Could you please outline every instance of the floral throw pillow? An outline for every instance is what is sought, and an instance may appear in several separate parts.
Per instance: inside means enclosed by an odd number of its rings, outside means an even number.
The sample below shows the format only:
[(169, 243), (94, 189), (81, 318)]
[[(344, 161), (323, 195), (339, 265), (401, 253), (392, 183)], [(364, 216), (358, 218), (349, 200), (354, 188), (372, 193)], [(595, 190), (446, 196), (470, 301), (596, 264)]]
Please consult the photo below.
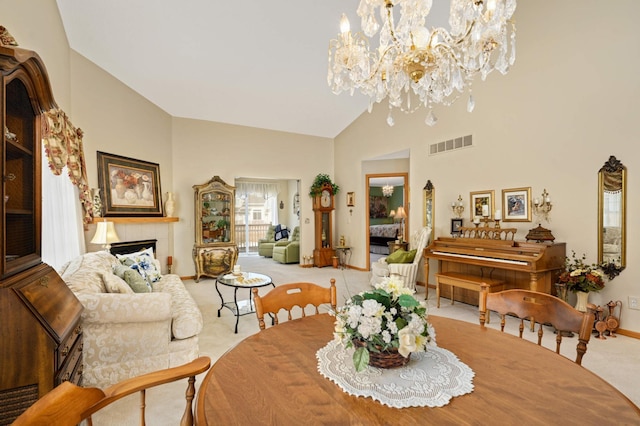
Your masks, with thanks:
[(148, 248), (138, 252), (127, 254), (117, 254), (116, 256), (120, 262), (122, 264), (136, 271), (150, 284), (156, 282), (162, 278), (160, 271), (157, 267), (152, 249)]

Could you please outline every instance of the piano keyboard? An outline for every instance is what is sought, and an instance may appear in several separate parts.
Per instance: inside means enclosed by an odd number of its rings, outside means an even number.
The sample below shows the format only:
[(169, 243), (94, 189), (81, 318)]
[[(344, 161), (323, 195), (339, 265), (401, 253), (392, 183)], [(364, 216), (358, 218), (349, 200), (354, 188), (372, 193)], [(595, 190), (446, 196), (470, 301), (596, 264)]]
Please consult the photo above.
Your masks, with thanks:
[(439, 255), (453, 257), (471, 259), (475, 259), (489, 261), (493, 261), (503, 263), (518, 265), (527, 265), (530, 263), (526, 261), (513, 260), (490, 257), (477, 256), (471, 255), (459, 254), (447, 252), (435, 251), (431, 251), (435, 255)]

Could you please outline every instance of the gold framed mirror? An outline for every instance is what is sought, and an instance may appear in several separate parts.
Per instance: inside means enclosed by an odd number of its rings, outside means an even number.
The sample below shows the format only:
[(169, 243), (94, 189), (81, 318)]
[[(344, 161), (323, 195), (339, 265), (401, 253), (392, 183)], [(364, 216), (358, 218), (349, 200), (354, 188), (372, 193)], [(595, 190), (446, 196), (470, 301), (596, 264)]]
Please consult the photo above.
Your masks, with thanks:
[(626, 167), (614, 156), (610, 156), (598, 173), (598, 262), (611, 280), (616, 277), (626, 266)]
[(423, 226), (430, 227), (431, 231), (431, 235), (428, 241), (433, 241), (434, 232), (435, 216), (435, 189), (431, 181), (429, 179), (423, 189), (423, 208), (424, 206)]

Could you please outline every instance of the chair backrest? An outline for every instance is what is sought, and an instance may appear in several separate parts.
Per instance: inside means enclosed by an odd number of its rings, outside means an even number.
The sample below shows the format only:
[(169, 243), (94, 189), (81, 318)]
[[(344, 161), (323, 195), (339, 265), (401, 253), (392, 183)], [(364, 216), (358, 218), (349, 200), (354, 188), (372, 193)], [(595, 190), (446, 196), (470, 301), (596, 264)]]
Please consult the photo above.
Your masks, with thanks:
[(409, 249), (416, 249), (416, 255), (413, 262), (415, 264), (419, 264), (423, 257), (423, 252), (425, 248), (428, 244), (431, 233), (431, 229), (428, 227), (423, 227), (414, 233), (411, 237), (409, 244)]
[(297, 226), (293, 229), (290, 240), (291, 242), (300, 240), (300, 231), (299, 226)]
[(264, 240), (271, 241), (275, 241), (275, 233), (276, 225), (269, 225), (265, 235)]
[(180, 425), (193, 425), (193, 415), (192, 404), (195, 393), (195, 376), (208, 370), (210, 366), (210, 357), (201, 357), (184, 365), (150, 373), (122, 381), (104, 390), (96, 388), (83, 388), (69, 382), (64, 382), (37, 401), (15, 420), (13, 426), (43, 426), (48, 425), (69, 426), (76, 425), (86, 419), (91, 424), (91, 415), (119, 399), (140, 391), (140, 424), (145, 424), (145, 389), (187, 378), (188, 382), (186, 394), (186, 406)]
[(532, 321), (538, 325), (537, 341), (538, 345), (542, 345), (543, 325), (552, 325), (556, 331), (556, 353), (560, 354), (560, 348), (563, 332), (574, 332), (578, 334), (577, 353), (575, 362), (580, 365), (587, 348), (594, 322), (594, 315), (589, 312), (580, 312), (562, 300), (549, 294), (519, 289), (509, 290), (493, 293), (489, 293), (489, 287), (483, 284), (481, 288), (479, 308), (481, 326), (485, 325), (487, 311), (494, 311), (501, 315), (501, 330), (504, 331), (507, 314), (512, 314), (520, 319), (519, 330), (519, 338), (523, 337), (525, 319)]
[(306, 282), (285, 284), (276, 287), (263, 296), (259, 296), (257, 287), (252, 289), (260, 330), (265, 330), (264, 314), (271, 314), (274, 325), (278, 324), (278, 313), (281, 309), (285, 309), (288, 313), (288, 320), (292, 320), (292, 309), (296, 306), (300, 307), (302, 317), (306, 317), (305, 307), (312, 304), (315, 308), (315, 313), (319, 314), (318, 307), (322, 304), (329, 303), (335, 312), (337, 304), (337, 297), (336, 292), (335, 279), (331, 279), (329, 288), (323, 287), (316, 284)]

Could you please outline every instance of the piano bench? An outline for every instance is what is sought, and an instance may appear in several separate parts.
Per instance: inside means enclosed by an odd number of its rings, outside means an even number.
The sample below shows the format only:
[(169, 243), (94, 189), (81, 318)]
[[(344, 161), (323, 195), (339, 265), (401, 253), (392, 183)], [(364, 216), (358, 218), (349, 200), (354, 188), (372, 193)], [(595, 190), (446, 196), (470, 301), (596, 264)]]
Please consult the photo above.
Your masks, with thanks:
[[(488, 292), (496, 292), (504, 290), (504, 281), (490, 278), (464, 274), (455, 272), (443, 272), (435, 274), (436, 280), (436, 300), (437, 308), (440, 308), (440, 285), (451, 285), (451, 303), (453, 306), (455, 298), (454, 295), (455, 287), (463, 288), (468, 290), (480, 292), (483, 284), (486, 284)], [(487, 323), (489, 323), (489, 318), (487, 315)]]

